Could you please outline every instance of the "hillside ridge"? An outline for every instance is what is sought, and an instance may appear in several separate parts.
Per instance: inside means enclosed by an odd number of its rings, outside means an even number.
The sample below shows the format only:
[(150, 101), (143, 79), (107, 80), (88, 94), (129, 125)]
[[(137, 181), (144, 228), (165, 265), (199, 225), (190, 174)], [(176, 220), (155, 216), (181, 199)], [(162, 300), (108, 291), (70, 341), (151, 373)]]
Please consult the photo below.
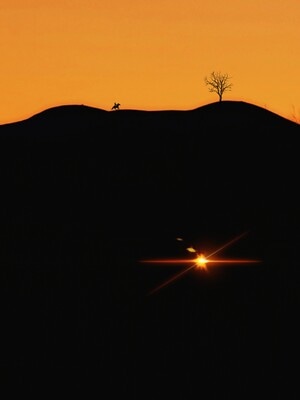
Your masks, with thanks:
[(91, 118), (95, 121), (103, 117), (114, 115), (117, 113), (123, 115), (121, 117), (137, 115), (140, 117), (144, 115), (151, 118), (162, 116), (180, 115), (186, 117), (189, 115), (206, 114), (208, 118), (211, 114), (220, 113), (224, 117), (228, 113), (227, 117), (233, 117), (238, 118), (243, 116), (247, 117), (247, 114), (251, 114), (251, 117), (259, 117), (269, 121), (272, 117), (281, 123), (285, 122), (289, 125), (294, 126), (300, 126), (296, 122), (282, 116), (274, 112), (257, 105), (248, 102), (227, 100), (227, 101), (209, 103), (192, 109), (184, 110), (175, 110), (171, 109), (161, 110), (125, 109), (113, 110), (107, 110), (83, 104), (68, 104), (51, 107), (41, 111), (25, 119), (0, 125), (0, 129), (7, 126), (13, 126), (31, 123), (43, 122), (46, 121), (50, 123), (53, 121), (59, 122), (60, 119), (65, 122), (74, 119), (81, 122), (86, 122)]

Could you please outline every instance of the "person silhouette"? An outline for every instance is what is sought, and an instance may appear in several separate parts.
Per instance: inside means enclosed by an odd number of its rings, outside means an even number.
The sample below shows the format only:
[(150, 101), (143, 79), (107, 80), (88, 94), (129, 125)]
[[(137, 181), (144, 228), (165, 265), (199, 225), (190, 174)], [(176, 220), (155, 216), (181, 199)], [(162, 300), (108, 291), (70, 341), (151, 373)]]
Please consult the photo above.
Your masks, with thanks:
[(121, 103), (117, 103), (115, 102), (111, 109), (112, 110), (119, 110), (120, 104)]

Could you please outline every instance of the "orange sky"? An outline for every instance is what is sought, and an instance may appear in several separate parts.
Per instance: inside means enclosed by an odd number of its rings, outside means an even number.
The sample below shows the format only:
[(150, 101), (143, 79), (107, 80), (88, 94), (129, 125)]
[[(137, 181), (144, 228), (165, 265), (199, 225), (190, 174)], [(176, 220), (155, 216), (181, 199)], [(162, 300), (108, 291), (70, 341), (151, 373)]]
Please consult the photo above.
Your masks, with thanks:
[(224, 94), (224, 100), (243, 100), (259, 105), (288, 118), (300, 120), (300, 0), (217, 0), (211, 1), (191, 0), (1, 0), (0, 4), (0, 47), (1, 51), (0, 74), (0, 123), (12, 122), (26, 118), (49, 107), (64, 104), (83, 104), (109, 110), (115, 101), (120, 102), (123, 109), (132, 108), (145, 110), (190, 109), (219, 100), (215, 94), (210, 93), (204, 83), (204, 77), (217, 70), (232, 76), (233, 90)]

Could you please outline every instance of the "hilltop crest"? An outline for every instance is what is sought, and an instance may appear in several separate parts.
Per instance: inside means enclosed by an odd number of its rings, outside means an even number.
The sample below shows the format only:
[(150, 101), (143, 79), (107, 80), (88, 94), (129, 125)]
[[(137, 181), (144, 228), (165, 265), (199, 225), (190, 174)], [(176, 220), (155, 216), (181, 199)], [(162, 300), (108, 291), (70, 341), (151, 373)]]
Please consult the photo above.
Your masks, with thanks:
[(83, 105), (65, 105), (49, 108), (25, 120), (0, 126), (0, 133), (4, 132), (7, 126), (11, 130), (30, 134), (43, 127), (44, 133), (55, 135), (59, 132), (63, 134), (70, 129), (74, 132), (95, 132), (101, 130), (135, 132), (162, 132), (185, 133), (189, 131), (202, 130), (208, 131), (221, 130), (229, 132), (243, 132), (253, 130), (278, 132), (283, 129), (300, 129), (298, 124), (261, 107), (243, 101), (223, 101), (211, 103), (191, 110), (167, 110), (153, 111), (122, 109), (117, 111), (105, 110)]

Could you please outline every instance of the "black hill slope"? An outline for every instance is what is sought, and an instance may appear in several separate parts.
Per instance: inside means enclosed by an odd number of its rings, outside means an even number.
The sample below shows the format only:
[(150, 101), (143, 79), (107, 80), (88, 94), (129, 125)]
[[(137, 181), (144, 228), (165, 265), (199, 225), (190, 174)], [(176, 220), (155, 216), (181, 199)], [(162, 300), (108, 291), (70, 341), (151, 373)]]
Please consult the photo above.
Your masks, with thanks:
[(109, 226), (114, 219), (133, 224), (137, 212), (154, 222), (152, 213), (172, 220), (175, 211), (178, 219), (186, 219), (183, 210), (209, 206), (223, 213), (223, 209), (229, 207), (233, 213), (246, 209), (255, 210), (259, 207), (268, 211), (270, 203), (283, 204), (293, 202), (297, 195), (295, 176), (297, 168), (299, 125), (259, 107), (243, 102), (224, 102), (207, 105), (191, 111), (156, 111), (122, 110), (111, 112), (84, 106), (64, 106), (52, 108), (21, 122), (0, 126), (0, 160), (4, 195), (1, 199), (8, 208), (3, 217), (9, 219), (9, 210), (15, 205), (12, 219), (24, 218), (28, 223), (39, 220), (74, 220), (75, 208), (81, 206), (81, 213), (77, 214), (76, 220), (85, 219), (86, 212), (94, 220), (110, 217), (106, 222)]
[[(15, 389), (55, 393), (63, 387), (66, 393), (111, 393), (111, 397), (129, 395), (133, 399), (157, 399), (175, 396), (184, 399), (195, 398), (206, 389), (211, 393), (207, 398), (242, 398), (264, 392), (283, 396), (287, 386), (292, 387), (295, 374), (292, 366), (299, 356), (297, 318), (300, 302), (298, 286), (300, 276), (297, 258), (299, 243), (298, 145), (300, 126), (269, 111), (246, 102), (224, 101), (185, 111), (102, 110), (82, 105), (69, 105), (51, 108), (26, 120), (0, 126), (0, 173), (1, 193), (0, 208), (2, 325), (3, 349), (0, 364), (6, 375), (11, 371)], [(141, 258), (189, 256), (175, 239), (181, 235), (188, 245), (207, 243), (214, 250), (243, 232), (249, 232), (243, 239), (228, 247), (222, 256), (260, 259), (261, 263), (245, 267), (224, 267), (199, 275), (194, 271), (152, 296), (147, 296), (148, 291), (177, 272), (179, 267), (152, 267), (138, 263)]]
[(225, 129), (230, 127), (237, 131), (248, 126), (254, 127), (261, 130), (265, 124), (265, 131), (272, 130), (276, 131), (280, 129), (285, 129), (289, 126), (291, 128), (297, 124), (274, 113), (268, 110), (250, 103), (238, 101), (225, 101), (205, 105), (195, 109), (182, 111), (178, 110), (148, 111), (128, 109), (113, 111), (114, 112), (83, 105), (72, 105), (58, 106), (47, 109), (25, 120), (7, 124), (0, 126), (2, 128), (11, 129), (15, 131), (27, 129), (32, 130), (42, 128), (49, 131), (54, 126), (61, 130), (62, 135), (68, 133), (65, 131), (68, 127), (76, 132), (86, 128), (97, 130), (99, 127), (103, 127), (106, 122), (108, 128), (111, 123), (116, 128), (121, 121), (131, 131), (133, 130), (140, 131), (141, 127), (147, 130), (151, 128), (157, 130), (157, 125), (162, 125), (163, 128), (170, 128), (179, 131), (183, 126), (176, 124), (181, 123), (193, 130), (195, 122), (196, 123), (212, 129), (219, 126)]

